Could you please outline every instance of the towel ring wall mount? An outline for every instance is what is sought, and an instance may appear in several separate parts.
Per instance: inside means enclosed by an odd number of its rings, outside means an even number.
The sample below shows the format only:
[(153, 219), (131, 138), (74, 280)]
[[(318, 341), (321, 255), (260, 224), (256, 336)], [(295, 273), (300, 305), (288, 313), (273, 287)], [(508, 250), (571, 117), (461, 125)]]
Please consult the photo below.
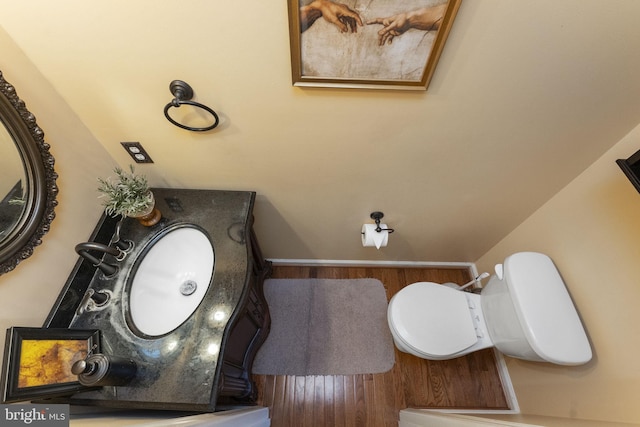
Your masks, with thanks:
[[(168, 121), (178, 127), (191, 131), (207, 131), (215, 128), (219, 122), (219, 118), (215, 111), (209, 107), (200, 103), (190, 100), (193, 98), (194, 92), (191, 86), (186, 82), (179, 80), (175, 80), (171, 82), (169, 87), (170, 91), (174, 97), (164, 108), (164, 114)], [(174, 120), (169, 114), (170, 108), (174, 107), (178, 108), (182, 105), (188, 105), (205, 110), (213, 116), (214, 120), (213, 124), (203, 127), (191, 127), (180, 123)]]

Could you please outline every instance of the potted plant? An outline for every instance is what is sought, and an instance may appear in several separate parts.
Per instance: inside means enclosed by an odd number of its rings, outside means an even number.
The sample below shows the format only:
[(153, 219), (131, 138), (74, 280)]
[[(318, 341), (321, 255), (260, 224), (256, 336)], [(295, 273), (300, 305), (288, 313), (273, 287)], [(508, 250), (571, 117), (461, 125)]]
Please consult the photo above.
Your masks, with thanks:
[(161, 218), (161, 213), (155, 206), (154, 196), (149, 187), (145, 175), (135, 175), (134, 167), (130, 164), (130, 172), (126, 172), (121, 167), (116, 167), (114, 171), (118, 179), (114, 181), (107, 179), (98, 178), (99, 185), (98, 190), (101, 194), (106, 214), (114, 217), (118, 215), (126, 216), (136, 218), (145, 226), (150, 226), (156, 224)]

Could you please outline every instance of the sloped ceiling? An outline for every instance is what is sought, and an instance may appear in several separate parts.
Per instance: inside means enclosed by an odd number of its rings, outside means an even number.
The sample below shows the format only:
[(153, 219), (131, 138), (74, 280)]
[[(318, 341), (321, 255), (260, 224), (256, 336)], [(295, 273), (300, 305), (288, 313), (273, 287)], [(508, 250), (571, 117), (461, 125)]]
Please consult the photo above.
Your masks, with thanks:
[[(2, 0), (1, 25), (120, 165), (131, 163), (120, 141), (140, 141), (156, 163), (138, 167), (156, 186), (253, 190), (257, 192), (256, 227), (266, 256), (274, 258), (475, 261), (640, 122), (640, 2), (633, 0), (463, 0), (428, 92), (383, 91), (292, 87), (291, 80), (287, 4), (285, 0), (228, 2), (205, 0), (159, 1)], [(223, 122), (214, 132), (192, 133), (173, 126), (163, 117), (162, 108), (170, 101), (169, 82), (178, 78), (186, 81), (195, 89), (195, 99), (217, 110)], [(387, 247), (379, 251), (360, 247), (360, 228), (374, 210), (384, 211), (387, 223), (396, 229)], [(358, 35), (372, 36), (365, 27)], [(360, 0), (347, 0), (356, 9)]]

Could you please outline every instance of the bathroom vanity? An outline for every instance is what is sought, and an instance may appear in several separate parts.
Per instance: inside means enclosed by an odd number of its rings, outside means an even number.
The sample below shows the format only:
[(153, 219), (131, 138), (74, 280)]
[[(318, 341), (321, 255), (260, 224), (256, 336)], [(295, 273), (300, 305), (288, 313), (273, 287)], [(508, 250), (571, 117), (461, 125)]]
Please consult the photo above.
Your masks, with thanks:
[[(92, 329), (100, 331), (100, 352), (108, 357), (130, 359), (136, 364), (136, 374), (126, 385), (86, 387), (70, 396), (52, 398), (50, 402), (116, 407), (210, 412), (254, 403), (256, 392), (251, 377), (251, 366), (256, 352), (268, 334), (270, 322), (269, 312), (262, 290), (263, 282), (270, 272), (270, 263), (263, 259), (253, 228), (254, 192), (206, 190), (153, 189), (157, 205), (164, 218), (153, 227), (145, 227), (133, 218), (122, 220), (119, 239), (132, 242), (132, 248), (122, 261), (108, 254), (102, 260), (119, 268), (116, 274), (108, 276), (86, 260), (80, 258), (44, 324), (46, 328)], [(156, 245), (175, 230), (184, 228), (197, 230), (210, 241), (213, 251), (213, 273), (209, 284), (197, 283), (198, 289), (204, 289), (193, 312), (169, 330), (157, 334), (140, 331), (132, 315), (132, 284), (137, 274), (142, 274), (141, 263)], [(91, 241), (108, 245), (113, 243), (117, 220), (103, 215), (93, 233)], [(162, 303), (154, 314), (169, 317), (178, 306), (196, 290), (188, 290), (176, 296), (172, 293), (155, 295)], [(178, 240), (168, 244), (169, 255), (175, 245), (175, 260), (182, 256), (191, 243), (180, 241), (180, 235), (174, 234)], [(108, 296), (107, 301), (98, 303), (90, 297), (91, 292)], [(177, 262), (166, 268), (179, 269), (183, 263)]]

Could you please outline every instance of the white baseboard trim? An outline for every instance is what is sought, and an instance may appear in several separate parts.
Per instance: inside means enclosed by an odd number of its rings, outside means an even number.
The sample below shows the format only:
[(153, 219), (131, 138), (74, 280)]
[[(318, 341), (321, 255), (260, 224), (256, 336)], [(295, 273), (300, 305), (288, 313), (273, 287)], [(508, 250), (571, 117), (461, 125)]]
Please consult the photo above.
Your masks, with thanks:
[[(362, 266), (417, 267), (446, 268), (469, 268), (472, 277), (477, 277), (479, 273), (475, 264), (470, 262), (442, 262), (420, 261), (384, 261), (362, 260), (330, 260), (308, 259), (277, 259), (266, 259), (276, 265), (307, 265), (330, 266), (349, 266), (358, 267)], [(473, 414), (513, 414), (520, 413), (520, 409), (507, 367), (503, 355), (494, 348), (494, 352), (498, 371), (502, 386), (509, 409), (505, 410), (455, 409), (425, 409), (426, 411), (448, 413)]]
[(498, 370), (501, 380), (502, 385), (509, 408), (511, 413), (520, 413), (520, 410), (515, 391), (509, 374), (505, 360), (503, 354), (494, 347), (494, 353), (496, 357), (497, 364)]
[(333, 266), (379, 266), (408, 267), (421, 267), (444, 268), (469, 268), (474, 274), (477, 270), (474, 263), (466, 262), (441, 262), (419, 261), (383, 261), (361, 260), (332, 260), (310, 259), (274, 259), (266, 259), (277, 265), (310, 265)]

